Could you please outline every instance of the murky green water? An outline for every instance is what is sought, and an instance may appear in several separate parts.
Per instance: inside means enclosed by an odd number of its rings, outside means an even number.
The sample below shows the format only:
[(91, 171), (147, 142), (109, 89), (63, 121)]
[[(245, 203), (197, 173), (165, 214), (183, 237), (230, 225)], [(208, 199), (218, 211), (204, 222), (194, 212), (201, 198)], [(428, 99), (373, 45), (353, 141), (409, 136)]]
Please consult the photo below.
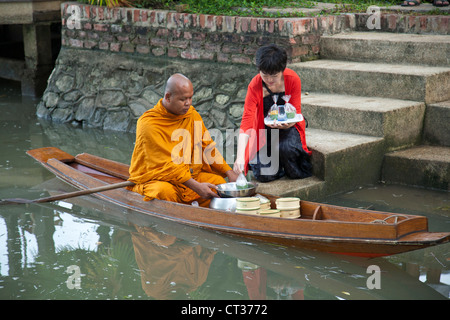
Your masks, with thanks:
[[(140, 216), (87, 196), (66, 201), (39, 205), (5, 205), (0, 207), (0, 299), (190, 299), (194, 300), (225, 299), (238, 300), (261, 299), (448, 299), (450, 287), (450, 244), (385, 258), (363, 259), (288, 248), (207, 231)], [(59, 125), (36, 119), (34, 112), (36, 101), (20, 97), (18, 86), (0, 81), (0, 199), (17, 197), (34, 198), (48, 196), (47, 190), (72, 191), (69, 187), (56, 179), (26, 154), (26, 150), (47, 146), (54, 146), (72, 154), (86, 152), (128, 163), (133, 149), (134, 134), (75, 128), (69, 125)], [(420, 189), (381, 185), (363, 188), (325, 200), (330, 203), (381, 210), (428, 215), (430, 231), (450, 231), (450, 217), (448, 193), (426, 191)], [(373, 264), (381, 271), (377, 289), (368, 269)], [(135, 223), (131, 224), (126, 220), (131, 214)]]

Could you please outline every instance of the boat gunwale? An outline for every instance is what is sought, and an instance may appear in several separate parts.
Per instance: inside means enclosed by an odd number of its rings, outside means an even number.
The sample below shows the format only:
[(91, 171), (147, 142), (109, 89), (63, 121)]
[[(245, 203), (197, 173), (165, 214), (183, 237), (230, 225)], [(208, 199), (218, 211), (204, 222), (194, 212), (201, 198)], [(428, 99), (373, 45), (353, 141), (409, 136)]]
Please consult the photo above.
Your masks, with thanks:
[[(397, 225), (408, 220), (406, 219), (395, 224), (378, 224), (363, 222), (328, 220), (294, 219), (271, 217), (261, 217), (257, 215), (251, 215), (199, 207), (193, 207), (189, 205), (153, 199), (152, 201), (146, 202), (140, 200), (133, 207), (138, 207), (142, 212), (150, 211), (152, 215), (192, 225), (201, 225), (206, 228), (231, 232), (240, 233), (244, 230), (248, 233), (255, 234), (270, 234), (274, 236), (287, 238), (306, 237), (336, 239), (352, 239), (377, 240), (397, 241), (402, 237), (412, 233), (427, 232), (423, 229), (414, 231), (406, 234), (402, 234), (401, 237), (397, 236), (396, 229)], [(252, 224), (245, 221), (266, 222), (270, 218), (275, 219), (280, 223), (279, 228), (286, 227), (298, 226), (306, 224), (327, 224), (335, 226), (337, 223), (342, 227), (354, 225), (363, 226), (374, 229), (373, 234), (378, 233), (382, 230), (394, 234), (396, 237), (389, 238), (364, 236), (346, 236), (335, 234), (318, 235), (313, 233), (278, 231), (263, 229), (256, 229), (245, 227)], [(194, 215), (201, 211), (205, 211), (209, 214), (217, 214), (238, 217), (240, 221), (235, 220), (233, 224), (218, 224), (186, 218), (170, 214), (159, 213), (143, 207), (144, 204), (152, 202), (157, 204), (160, 201), (165, 204), (164, 206), (190, 208)], [(55, 166), (57, 163), (65, 165), (65, 167), (78, 173), (103, 185), (107, 183), (70, 166), (67, 162), (65, 163), (53, 158), (48, 160), (46, 165), (55, 170), (55, 174), (64, 180), (80, 188), (89, 188), (61, 171)], [(130, 203), (122, 202), (127, 206), (131, 206)], [(138, 194), (127, 190), (129, 194)], [(117, 192), (117, 190), (106, 191), (107, 192)], [(210, 217), (209, 220), (214, 221), (214, 217)], [(240, 226), (240, 223), (244, 223), (244, 227)], [(391, 216), (387, 212), (385, 216)], [(371, 214), (374, 212), (367, 211)], [(354, 211), (359, 213), (359, 210)], [(313, 204), (312, 202), (305, 202)]]
[[(390, 213), (378, 211), (361, 209), (351, 208), (342, 207), (328, 204), (318, 204), (310, 201), (300, 200), (300, 204), (301, 203), (312, 205), (317, 205), (328, 208), (333, 209), (343, 209), (359, 214), (366, 213), (372, 216), (375, 215), (380, 215), (389, 218), (395, 216), (400, 216), (406, 219), (393, 223), (386, 222), (386, 224), (391, 225), (398, 225), (410, 219), (422, 219), (423, 217), (407, 214)], [(120, 176), (114, 174), (109, 170), (80, 158), (80, 156), (85, 156), (94, 157), (112, 162), (117, 163), (117, 162), (105, 159), (85, 153), (73, 157), (75, 158), (73, 162), (90, 169), (98, 171), (102, 175), (114, 177), (118, 179), (126, 179), (121, 173)], [(362, 224), (367, 223), (372, 224), (373, 222), (342, 220), (325, 219), (323, 220), (316, 220), (314, 221), (329, 222), (344, 222), (358, 224)], [(267, 217), (265, 218), (281, 219), (285, 220), (287, 218), (275, 217)], [(216, 210), (218, 209), (202, 208), (209, 210)], [(297, 219), (291, 219), (291, 221), (295, 221)], [(276, 197), (270, 196), (275, 199)], [(309, 218), (303, 219), (308, 220)], [(263, 194), (265, 196), (269, 196), (267, 195)]]
[[(392, 223), (387, 222), (382, 225), (389, 226), (398, 227), (409, 222), (412, 219), (425, 219), (424, 217), (407, 214), (390, 213), (378, 211), (361, 209), (340, 207), (338, 206), (326, 204), (319, 204), (309, 201), (301, 200), (300, 204), (315, 205), (333, 210), (344, 210), (359, 214), (368, 214), (372, 216), (379, 215), (386, 218), (391, 218), (397, 215), (405, 219)], [(340, 220), (330, 219), (326, 219), (312, 220), (312, 217), (308, 216), (308, 217), (303, 216), (303, 218), (297, 219), (289, 219), (289, 221), (313, 221), (321, 223), (335, 223), (361, 225), (373, 225), (378, 218), (369, 222), (363, 221)], [(112, 175), (110, 171), (105, 169), (97, 165), (90, 165), (90, 163), (83, 160), (79, 162), (79, 155), (74, 157), (74, 162), (78, 164), (99, 172), (105, 175), (110, 175), (111, 177), (115, 177), (119, 179), (123, 179), (123, 176), (119, 177)], [(235, 212), (231, 212), (223, 210), (199, 207), (201, 209), (216, 211), (220, 211), (229, 214), (245, 215), (246, 214)], [(271, 219), (278, 219), (285, 222), (288, 219), (281, 217), (272, 217), (268, 216), (264, 219), (270, 218)], [(423, 229), (414, 231), (416, 232), (427, 231), (427, 227)], [(186, 204), (178, 204), (184, 206), (190, 206)], [(81, 155), (85, 155), (92, 156), (91, 155), (84, 153)], [(407, 235), (403, 234), (400, 237)], [(265, 196), (269, 196), (264, 194), (263, 194)]]
[[(450, 241), (450, 233), (435, 233), (424, 230), (415, 230), (409, 234), (405, 234), (395, 238), (370, 238), (366, 237), (330, 236), (315, 234), (309, 234), (278, 232), (270, 230), (241, 228), (233, 226), (216, 225), (197, 221), (157, 212), (144, 207), (145, 203), (151, 203), (160, 208), (174, 207), (191, 208), (190, 211), (226, 214), (246, 220), (249, 216), (253, 219), (277, 219), (286, 221), (282, 225), (302, 224), (310, 222), (318, 225), (329, 222), (333, 223), (360, 224), (365, 222), (315, 220), (307, 219), (291, 219), (272, 217), (261, 217), (207, 208), (195, 207), (188, 205), (155, 199), (148, 202), (136, 198), (141, 195), (125, 189), (116, 189), (92, 195), (107, 200), (127, 209), (136, 211), (159, 218), (201, 228), (234, 234), (252, 238), (261, 238), (274, 242), (280, 242), (276, 239), (283, 239), (296, 246), (301, 246), (306, 243), (322, 243), (321, 247), (327, 247), (333, 243), (339, 245), (349, 246), (364, 244), (370, 244), (374, 246), (387, 246), (391, 249), (380, 249), (389, 251), (390, 253), (379, 252), (375, 255), (387, 255), (412, 250)], [(93, 186), (84, 185), (79, 181), (63, 173), (51, 165), (52, 160), (65, 165), (64, 167), (73, 170), (98, 184), (104, 185), (108, 183), (76, 169), (69, 165), (76, 162), (76, 158), (56, 148), (49, 147), (40, 149), (55, 149), (60, 152), (63, 159), (54, 158), (50, 160), (46, 155), (39, 155), (39, 149), (31, 150), (27, 153), (39, 162), (60, 179), (77, 188), (89, 188)], [(379, 213), (388, 216), (394, 213), (382, 212), (336, 206), (332, 205), (303, 201), (308, 204), (354, 210), (358, 212)], [(366, 255), (366, 251), (356, 251), (349, 254)], [(120, 201), (112, 195), (117, 195), (126, 200)], [(393, 224), (378, 225), (376, 226), (385, 228)], [(107, 162), (111, 160), (94, 156)], [(397, 222), (398, 225), (408, 219)], [(373, 247), (369, 252), (375, 252)], [(406, 247), (401, 251), (400, 246)], [(422, 216), (407, 215), (414, 217)], [(32, 154), (37, 153), (37, 157)]]
[[(125, 164), (110, 160), (86, 153), (75, 155), (73, 162), (99, 172), (105, 175), (109, 175), (116, 178), (127, 180), (129, 175), (125, 176), (123, 172), (118, 173), (117, 170), (113, 171), (93, 163), (92, 160), (96, 160), (105, 161), (115, 166), (119, 165), (126, 166)], [(347, 211), (359, 214), (366, 213), (372, 216), (377, 215), (388, 218), (395, 216), (399, 216), (406, 219), (393, 223), (386, 222), (387, 225), (393, 225), (400, 226), (410, 219), (423, 219), (424, 217), (414, 215), (406, 214), (390, 213), (378, 211), (361, 209), (341, 207), (327, 204), (318, 204), (322, 207), (333, 209), (341, 210), (343, 209)], [(316, 220), (314, 221), (331, 222), (343, 222), (356, 224), (373, 223), (375, 222), (373, 221), (368, 222), (360, 221), (326, 219), (324, 220)], [(300, 203), (312, 205), (318, 205), (317, 203), (301, 200)], [(279, 217), (267, 217), (265, 218), (282, 219), (286, 219)], [(310, 218), (303, 217), (302, 221)], [(279, 197), (268, 196), (275, 199)], [(214, 209), (205, 208), (209, 210), (216, 210)]]
[[(412, 246), (423, 245), (423, 242), (417, 241), (402, 241), (401, 238), (409, 235), (405, 235), (400, 238), (394, 239), (366, 238), (331, 236), (308, 234), (277, 232), (258, 229), (253, 229), (234, 227), (225, 227), (227, 226), (196, 221), (175, 217), (154, 211), (143, 207), (144, 201), (133, 201), (130, 203), (127, 197), (128, 202), (118, 200), (117, 197), (108, 196), (107, 193), (126, 192), (124, 193), (134, 194), (134, 192), (123, 189), (121, 190), (112, 190), (94, 194), (95, 197), (112, 202), (122, 207), (159, 218), (201, 228), (240, 235), (249, 235), (265, 237), (270, 239), (279, 238), (302, 241), (339, 242), (351, 242), (356, 244), (375, 243), (379, 245), (392, 245), (398, 244)], [(79, 188), (87, 188), (87, 186), (63, 174), (58, 170), (50, 165), (47, 165), (56, 176), (63, 181)], [(200, 207), (196, 207), (195, 210), (203, 210), (224, 213), (230, 215), (234, 215), (247, 217), (248, 215), (239, 213)], [(192, 207), (189, 205), (166, 201), (164, 200), (154, 199), (148, 202), (169, 204), (171, 206)], [(326, 222), (323, 220), (317, 220), (303, 219), (302, 222), (310, 221), (313, 222)], [(280, 219), (276, 217), (260, 217), (251, 215), (251, 217), (264, 219), (271, 218)], [(300, 219), (281, 219), (288, 222), (299, 221)], [(101, 180), (91, 177), (90, 178), (100, 183), (107, 184)], [(435, 242), (432, 241), (428, 243), (440, 243), (440, 239), (436, 239)], [(416, 231), (409, 234), (425, 232), (427, 231)]]

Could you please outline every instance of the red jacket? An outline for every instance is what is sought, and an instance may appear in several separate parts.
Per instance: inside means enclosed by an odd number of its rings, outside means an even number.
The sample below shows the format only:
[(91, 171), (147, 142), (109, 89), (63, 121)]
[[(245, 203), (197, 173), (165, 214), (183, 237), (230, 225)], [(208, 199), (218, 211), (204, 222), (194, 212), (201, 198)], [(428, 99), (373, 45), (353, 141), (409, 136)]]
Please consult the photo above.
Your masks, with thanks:
[[(264, 123), (263, 91), (262, 78), (258, 73), (251, 81), (248, 86), (248, 87), (240, 129), (240, 133), (245, 133), (250, 136), (245, 155), (245, 173), (247, 173), (249, 160), (253, 158), (258, 150), (265, 144)], [(283, 74), (284, 78), (285, 90), (285, 95), (291, 95), (289, 102), (296, 108), (297, 113), (301, 113), (301, 81), (298, 75), (293, 70), (286, 68)], [(303, 120), (295, 125), (300, 135), (303, 149), (311, 156), (311, 151), (309, 151), (306, 144), (305, 129), (305, 121)]]

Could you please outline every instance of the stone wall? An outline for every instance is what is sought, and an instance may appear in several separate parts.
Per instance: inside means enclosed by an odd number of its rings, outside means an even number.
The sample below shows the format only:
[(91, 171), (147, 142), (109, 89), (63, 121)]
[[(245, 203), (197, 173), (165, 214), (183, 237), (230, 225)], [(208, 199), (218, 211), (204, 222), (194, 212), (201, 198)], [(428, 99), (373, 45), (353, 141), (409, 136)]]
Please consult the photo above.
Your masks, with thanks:
[(39, 117), (76, 125), (124, 131), (134, 131), (137, 118), (158, 102), (163, 95), (165, 82), (171, 74), (178, 72), (183, 73), (191, 79), (195, 89), (193, 104), (203, 117), (206, 125), (210, 128), (235, 128), (240, 122), (248, 82), (255, 73), (253, 66), (242, 66), (237, 73), (235, 65), (193, 61), (188, 64), (179, 60), (148, 56), (139, 57), (108, 52), (81, 50), (70, 48), (62, 48), (42, 100), (38, 107), (37, 113)]
[[(263, 44), (276, 43), (287, 49), (290, 63), (319, 58), (321, 35), (357, 30), (368, 31), (367, 22), (370, 14), (348, 14), (298, 18), (257, 18), (202, 15), (131, 8), (108, 8), (71, 2), (62, 4), (62, 48), (37, 111), (39, 117), (80, 126), (125, 131), (134, 131), (137, 118), (146, 110), (154, 105), (162, 96), (165, 82), (172, 73), (182, 72), (193, 81), (195, 93), (193, 104), (202, 115), (208, 128), (216, 128), (222, 130), (237, 128), (240, 123), (247, 86), (256, 71), (253, 63), (255, 51)], [(448, 16), (413, 16), (405, 17), (399, 14), (382, 14), (377, 31), (448, 34)]]

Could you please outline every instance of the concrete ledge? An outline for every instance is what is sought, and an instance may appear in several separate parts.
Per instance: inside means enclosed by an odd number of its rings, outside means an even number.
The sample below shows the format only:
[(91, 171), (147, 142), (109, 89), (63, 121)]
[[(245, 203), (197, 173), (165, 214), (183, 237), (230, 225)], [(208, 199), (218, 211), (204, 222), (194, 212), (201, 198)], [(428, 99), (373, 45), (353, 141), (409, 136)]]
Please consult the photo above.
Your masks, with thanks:
[(47, 0), (45, 1), (0, 1), (0, 24), (29, 24), (37, 22), (42, 22), (49, 21), (56, 22), (61, 20), (61, 15), (60, 8), (63, 1), (55, 0)]
[(450, 173), (450, 147), (426, 146), (417, 146), (409, 149), (391, 153), (386, 155), (383, 162), (382, 179), (389, 183), (394, 183), (411, 185), (444, 190), (449, 191)]

